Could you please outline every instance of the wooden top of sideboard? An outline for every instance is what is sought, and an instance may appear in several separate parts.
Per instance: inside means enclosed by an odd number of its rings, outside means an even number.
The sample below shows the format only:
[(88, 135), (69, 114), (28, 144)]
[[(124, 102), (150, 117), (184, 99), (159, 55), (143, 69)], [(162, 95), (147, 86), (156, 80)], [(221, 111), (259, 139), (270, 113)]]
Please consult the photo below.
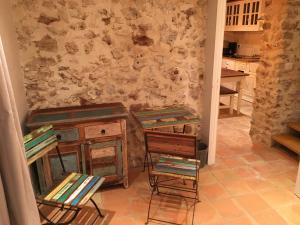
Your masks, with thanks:
[(31, 111), (27, 119), (26, 125), (30, 128), (35, 128), (47, 124), (60, 125), (64, 125), (77, 123), (82, 122), (90, 122), (98, 120), (108, 121), (114, 119), (123, 119), (128, 117), (128, 113), (126, 108), (120, 101), (115, 103), (93, 104), (94, 105), (76, 106), (55, 108), (39, 109)]

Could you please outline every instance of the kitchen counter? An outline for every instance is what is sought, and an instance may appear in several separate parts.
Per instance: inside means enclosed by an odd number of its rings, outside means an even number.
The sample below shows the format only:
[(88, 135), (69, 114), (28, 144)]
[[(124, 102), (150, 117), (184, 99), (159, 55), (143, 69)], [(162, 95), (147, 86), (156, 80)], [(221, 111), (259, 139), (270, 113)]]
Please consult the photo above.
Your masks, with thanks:
[(237, 71), (229, 69), (223, 68), (222, 69), (221, 74), (221, 78), (232, 77), (248, 76), (250, 74), (245, 73), (241, 71)]
[(258, 62), (260, 61), (260, 57), (235, 57), (223, 56), (223, 59), (227, 59), (243, 62)]

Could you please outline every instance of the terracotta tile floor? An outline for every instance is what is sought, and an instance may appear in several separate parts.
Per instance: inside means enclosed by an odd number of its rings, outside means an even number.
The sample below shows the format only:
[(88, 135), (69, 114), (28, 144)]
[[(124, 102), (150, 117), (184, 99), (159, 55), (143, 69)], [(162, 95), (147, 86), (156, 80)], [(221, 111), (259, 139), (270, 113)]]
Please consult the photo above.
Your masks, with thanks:
[[(275, 148), (270, 148), (260, 145), (253, 145), (248, 134), (250, 121), (248, 117), (236, 117), (219, 120), (216, 164), (212, 166), (207, 166), (200, 171), (200, 196), (201, 202), (197, 204), (195, 220), (195, 225), (205, 224), (216, 225), (267, 225), (300, 224), (300, 200), (293, 193), (298, 165), (297, 156)], [(147, 173), (143, 173), (140, 169), (130, 171), (130, 186), (127, 190), (119, 187), (103, 190), (101, 194), (101, 208), (116, 212), (109, 225), (141, 225), (145, 223), (150, 192), (147, 179)], [(191, 224), (191, 203), (182, 199), (156, 198), (154, 202), (153, 214), (161, 218), (170, 218), (180, 223)], [(99, 202), (99, 193), (97, 197)]]

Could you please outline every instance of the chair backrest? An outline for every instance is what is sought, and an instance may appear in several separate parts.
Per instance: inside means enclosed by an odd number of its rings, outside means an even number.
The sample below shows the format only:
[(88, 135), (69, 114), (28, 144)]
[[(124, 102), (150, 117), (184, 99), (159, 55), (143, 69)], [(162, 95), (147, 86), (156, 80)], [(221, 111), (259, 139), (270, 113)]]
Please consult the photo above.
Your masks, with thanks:
[(196, 157), (196, 137), (191, 135), (188, 135), (171, 133), (152, 131), (145, 131), (145, 139), (146, 151), (149, 153), (153, 153), (164, 154), (173, 156), (177, 156), (187, 158), (191, 158), (195, 159)]

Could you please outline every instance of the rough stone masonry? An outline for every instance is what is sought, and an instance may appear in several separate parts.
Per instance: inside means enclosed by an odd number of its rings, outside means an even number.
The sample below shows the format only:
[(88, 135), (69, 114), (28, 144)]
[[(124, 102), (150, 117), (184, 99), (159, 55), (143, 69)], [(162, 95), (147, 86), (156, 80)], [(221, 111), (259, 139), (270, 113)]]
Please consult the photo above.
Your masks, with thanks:
[[(20, 51), (21, 63), (24, 74), (28, 105), (31, 109), (121, 101), (129, 108), (157, 107), (166, 105), (187, 104), (201, 115), (201, 103), (204, 63), (204, 50), (206, 31), (206, 0), (108, 0), (104, 1), (92, 0), (14, 0), (13, 8)], [(144, 154), (137, 148), (130, 148), (137, 145), (133, 123), (129, 121), (129, 130), (128, 135), (130, 164), (134, 166), (140, 164)]]
[(265, 3), (265, 23), (264, 23), (262, 55), (260, 65), (257, 72), (257, 76), (256, 95), (254, 105), (252, 120), (252, 124), (250, 133), (254, 141), (271, 144), (271, 135), (288, 132), (287, 123), (300, 120), (300, 29), (300, 0), (283, 0), (277, 1), (267, 0)]

